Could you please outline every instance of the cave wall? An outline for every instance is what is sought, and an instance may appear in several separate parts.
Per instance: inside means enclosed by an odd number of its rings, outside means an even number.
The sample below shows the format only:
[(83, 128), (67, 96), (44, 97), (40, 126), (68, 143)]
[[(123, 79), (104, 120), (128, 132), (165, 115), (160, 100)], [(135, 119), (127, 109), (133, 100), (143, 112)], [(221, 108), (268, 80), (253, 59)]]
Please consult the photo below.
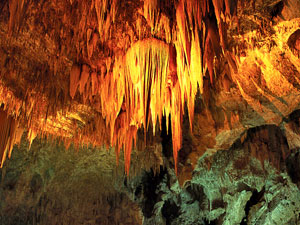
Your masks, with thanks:
[(114, 151), (105, 151), (86, 147), (78, 151), (72, 147), (67, 151), (62, 143), (54, 141), (37, 138), (32, 144), (29, 151), (29, 145), (24, 136), (20, 146), (16, 146), (12, 155), (11, 160), (7, 161), (1, 172), (0, 197), (0, 223), (4, 225), (39, 224), (59, 225), (63, 224), (67, 225), (72, 224), (141, 224), (142, 218), (138, 205), (129, 199), (126, 194), (117, 191), (118, 181), (124, 177), (124, 164), (121, 160), (117, 168)]
[[(144, 217), (143, 224), (253, 224), (299, 224), (300, 199), (298, 167), (299, 161), (299, 147), (290, 149), (291, 141), (287, 139), (284, 126), (264, 125), (249, 129), (227, 149), (219, 150), (215, 153), (206, 153), (198, 159), (197, 164), (190, 177), (182, 185), (172, 169), (166, 168), (158, 174), (154, 174), (153, 171), (143, 173), (124, 185), (123, 189), (141, 207)], [(293, 124), (299, 119), (298, 111), (292, 114), (284, 123)]]
[[(184, 0), (160, 1), (110, 0), (111, 6), (98, 4), (108, 1), (57, 1), (7, 0), (0, 2), (0, 107), (2, 125), (1, 153), (6, 156), (13, 144), (14, 134), (8, 135), (16, 128), (25, 133), (19, 147), (15, 146), (10, 159), (2, 163), (0, 191), (0, 218), (2, 224), (218, 224), (299, 224), (299, 200), (300, 96), (299, 26), (300, 0), (204, 1), (200, 3), (209, 3), (205, 9), (194, 7)], [(156, 89), (146, 87), (145, 92), (168, 90), (174, 97), (155, 105), (150, 97), (145, 98), (145, 108), (141, 109), (128, 93), (141, 80), (151, 76), (160, 79), (153, 79)], [(115, 73), (127, 66), (131, 61), (134, 68), (168, 68), (160, 73), (154, 70), (142, 71), (139, 75)], [(171, 119), (162, 114), (163, 109), (172, 111)], [(198, 18), (195, 12), (196, 8), (204, 13)], [(201, 40), (188, 39), (196, 34)], [(192, 30), (201, 24), (201, 31)], [(135, 108), (127, 109), (128, 105), (135, 104)], [(162, 100), (158, 94), (155, 99)], [(145, 57), (152, 54), (156, 57)]]
[[(300, 152), (298, 139), (290, 138), (293, 130), (292, 137), (299, 137), (299, 122), (300, 114), (298, 109), (284, 119), (280, 125), (263, 125), (248, 129), (227, 148), (209, 151), (205, 153), (198, 159), (190, 177), (185, 177), (184, 183), (175, 174), (170, 141), (162, 142), (163, 153), (158, 157), (158, 153), (151, 155), (138, 152), (133, 153), (133, 164), (131, 168), (131, 176), (126, 176), (124, 172), (124, 162), (121, 158), (117, 168), (113, 149), (106, 151), (86, 146), (78, 151), (71, 146), (67, 152), (62, 142), (37, 138), (33, 142), (29, 151), (29, 143), (23, 138), (20, 146), (15, 146), (11, 159), (6, 161), (1, 173), (0, 198), (1, 196), (0, 214), (1, 224), (134, 224), (267, 224), (299, 224), (300, 198), (300, 190), (299, 159)], [(189, 160), (184, 160), (184, 151), (191, 151), (189, 144), (186, 148), (181, 149), (182, 153), (181, 167), (185, 168), (191, 166)], [(151, 159), (148, 165), (141, 168), (141, 162)]]

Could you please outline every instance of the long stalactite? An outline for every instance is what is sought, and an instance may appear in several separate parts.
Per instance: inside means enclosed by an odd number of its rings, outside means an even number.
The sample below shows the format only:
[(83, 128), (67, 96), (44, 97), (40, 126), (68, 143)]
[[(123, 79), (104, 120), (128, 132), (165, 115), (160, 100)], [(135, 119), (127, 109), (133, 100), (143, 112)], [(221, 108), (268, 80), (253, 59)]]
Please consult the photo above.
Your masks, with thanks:
[[(66, 115), (62, 106), (60, 110), (55, 110), (55, 106), (43, 104), (35, 106), (39, 99), (48, 99), (45, 95), (28, 90), (25, 98), (20, 101), (27, 102), (26, 106), (18, 104), (18, 110), (10, 110), (15, 114), (21, 115), (22, 121), (27, 119), (27, 128), (35, 134), (48, 132), (57, 133), (65, 139), (71, 138), (76, 143), (108, 144), (117, 147), (117, 154), (122, 147), (125, 151), (126, 171), (128, 175), (131, 151), (136, 142), (138, 129), (144, 129), (146, 134), (151, 123), (154, 135), (157, 127), (161, 128), (163, 116), (167, 118), (167, 130), (171, 129), (175, 167), (177, 172), (177, 156), (182, 144), (182, 124), (186, 104), (191, 128), (193, 119), (195, 99), (197, 92), (203, 93), (203, 80), (208, 74), (213, 85), (215, 77), (215, 59), (221, 57), (227, 57), (232, 68), (236, 67), (235, 62), (227, 48), (226, 37), (226, 18), (232, 17), (236, 11), (237, 1), (229, 0), (183, 0), (171, 2), (175, 7), (172, 21), (161, 10), (161, 3), (156, 0), (145, 0), (143, 8), (140, 12), (150, 27), (151, 37), (140, 39), (143, 28), (142, 19), (137, 24), (139, 33), (136, 37), (133, 31), (129, 40), (133, 43), (123, 45), (125, 51), (120, 51), (113, 53), (108, 52), (104, 66), (98, 61), (94, 62), (93, 57), (97, 51), (97, 45), (105, 45), (111, 37), (121, 3), (116, 0), (94, 0), (90, 3), (78, 2), (83, 11), (79, 18), (79, 30), (78, 37), (83, 39), (85, 44), (76, 46), (77, 52), (77, 59), (71, 67), (68, 94), (71, 102), (79, 102), (90, 106), (97, 115), (93, 125), (83, 124), (84, 128), (82, 130), (80, 120), (75, 127), (72, 135), (62, 135), (66, 128), (59, 125), (59, 119), (68, 118), (76, 118), (75, 113)], [(19, 24), (26, 12), (24, 7), (25, 1), (19, 3), (12, 1), (9, 5), (11, 13), (9, 23), (9, 30), (14, 30), (14, 24)], [(4, 97), (3, 104), (12, 109), (16, 107)], [(53, 89), (55, 96), (55, 103), (58, 96), (67, 96)], [(79, 61), (80, 48), (85, 56), (85, 60)], [(39, 126), (35, 123), (31, 123), (32, 119), (41, 121), (44, 126)], [(61, 105), (68, 101), (68, 97), (61, 97)], [(159, 39), (155, 37), (160, 32), (165, 38)], [(76, 134), (76, 129), (79, 129), (82, 135)], [(71, 1), (71, 5), (76, 4)]]
[(7, 112), (2, 109), (0, 109), (0, 125), (1, 123), (0, 130), (0, 149), (1, 169), (7, 156), (10, 158), (11, 154), (14, 144), (16, 144), (20, 143), (23, 132), (23, 129), (22, 129), (18, 127), (18, 123), (13, 117), (8, 115)]
[[(178, 3), (176, 11), (177, 32), (173, 32), (173, 39), (170, 44), (153, 38), (140, 40), (132, 44), (124, 55), (115, 56), (113, 68), (109, 62), (105, 72), (97, 73), (91, 71), (88, 79), (86, 65), (82, 65), (80, 80), (78, 66), (74, 64), (70, 76), (70, 93), (73, 98), (78, 85), (79, 91), (83, 96), (94, 95), (99, 95), (101, 100), (101, 113), (110, 131), (110, 143), (117, 147), (119, 153), (121, 146), (125, 150), (126, 172), (129, 173), (130, 155), (132, 144), (135, 140), (138, 128), (142, 128), (147, 132), (150, 121), (155, 135), (156, 123), (161, 127), (162, 117), (171, 118), (171, 123), (173, 150), (176, 172), (177, 170), (177, 155), (181, 147), (182, 131), (181, 127), (185, 104), (187, 104), (191, 130), (193, 120), (195, 97), (198, 90), (203, 94), (203, 77), (207, 68), (212, 83), (214, 78), (214, 58), (220, 56), (222, 49), (218, 42), (224, 43), (225, 35), (222, 29), (217, 26), (224, 23), (220, 15), (230, 14), (228, 8), (221, 8), (226, 2), (218, 1), (212, 1), (215, 9), (215, 14), (209, 11), (211, 6), (210, 1), (189, 1), (183, 0)], [(159, 12), (156, 1), (144, 1), (144, 13), (153, 30), (159, 22), (158, 16)], [(211, 15), (216, 15), (215, 21)], [(98, 86), (98, 93), (94, 90)]]

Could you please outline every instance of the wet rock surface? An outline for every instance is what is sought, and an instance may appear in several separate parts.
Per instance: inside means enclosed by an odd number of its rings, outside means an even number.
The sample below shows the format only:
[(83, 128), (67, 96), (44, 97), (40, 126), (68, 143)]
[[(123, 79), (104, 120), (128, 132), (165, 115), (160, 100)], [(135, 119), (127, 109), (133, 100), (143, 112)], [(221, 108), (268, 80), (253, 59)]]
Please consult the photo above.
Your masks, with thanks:
[[(142, 209), (146, 209), (143, 203), (148, 200), (156, 202), (152, 208), (151, 215), (147, 210), (143, 224), (295, 224), (299, 223), (300, 199), (300, 192), (298, 188), (299, 176), (298, 164), (299, 160), (299, 150), (289, 150), (288, 143), (283, 130), (273, 124), (250, 129), (228, 149), (220, 150), (211, 155), (206, 153), (199, 159), (190, 179), (181, 186), (172, 169), (162, 170), (158, 175), (152, 172), (143, 174), (126, 183), (123, 188), (139, 205)], [(143, 180), (160, 180), (159, 185), (156, 181), (151, 194), (142, 186), (148, 183)]]
[[(294, 111), (278, 125), (265, 125), (246, 129), (233, 141), (228, 138), (227, 148), (221, 149), (211, 149), (194, 160), (195, 164), (192, 169), (191, 163), (185, 155), (189, 155), (193, 153), (191, 146), (187, 145), (188, 150), (182, 149), (181, 168), (190, 167), (191, 175), (182, 177), (175, 175), (172, 155), (168, 153), (171, 149), (171, 144), (168, 140), (168, 135), (162, 134), (166, 141), (160, 146), (156, 152), (152, 149), (152, 155), (144, 152), (134, 152), (130, 177), (124, 175), (124, 162), (120, 158), (119, 167), (116, 166), (114, 150), (106, 151), (86, 147), (77, 151), (71, 147), (69, 151), (65, 150), (63, 145), (56, 142), (50, 145), (49, 140), (37, 139), (33, 142), (30, 150), (27, 142), (23, 140), (20, 146), (15, 148), (11, 159), (6, 162), (1, 172), (0, 199), (0, 220), (3, 225), (22, 224), (157, 224), (187, 224), (299, 224), (300, 198), (299, 147), (296, 147), (298, 142), (298, 129), (300, 116), (298, 111)], [(190, 140), (191, 136), (187, 130), (185, 139)], [(140, 169), (142, 162), (146, 162), (151, 160)]]
[[(300, 0), (207, 1), (209, 12), (202, 18), (205, 29), (192, 31), (200, 21), (182, 10), (185, 0), (159, 1), (111, 0), (115, 5), (99, 6), (107, 0), (80, 1), (72, 0), (56, 1), (8, 0), (0, 2), (0, 103), (1, 121), (7, 122), (7, 133), (13, 133), (7, 120), (17, 122), (18, 128), (25, 132), (30, 142), (39, 134), (31, 146), (23, 139), (19, 147), (14, 148), (11, 159), (7, 160), (0, 172), (0, 224), (7, 225), (40, 224), (126, 224), (164, 225), (229, 224), (300, 224), (300, 67), (299, 54)], [(175, 87), (198, 86), (193, 83), (182, 82), (179, 78), (192, 75), (184, 72), (193, 69), (194, 77), (203, 79), (199, 85), (203, 92), (192, 95), (174, 112), (185, 112), (178, 119), (161, 117), (162, 123), (153, 128), (150, 108), (156, 108), (156, 104), (150, 104), (150, 97), (145, 100), (145, 109), (135, 121), (131, 121), (128, 105), (136, 103), (123, 88), (130, 83), (119, 80), (133, 80), (134, 86), (146, 73), (140, 76), (117, 77), (113, 70), (123, 68), (121, 58), (127, 56), (128, 49), (139, 49), (145, 44), (139, 65), (137, 58), (129, 58), (135, 69), (141, 66), (156, 68), (159, 61), (148, 62), (144, 56), (155, 52), (152, 45), (167, 48), (166, 55), (169, 61), (158, 60), (170, 70), (166, 80), (168, 91)], [(132, 154), (127, 154), (127, 163), (131, 163), (128, 177), (124, 173), (123, 150), (119, 156), (119, 166), (117, 166), (115, 150), (109, 147), (119, 130), (123, 144), (132, 138), (127, 126), (136, 129), (137, 144)], [(182, 142), (172, 137), (172, 128), (167, 132), (166, 123), (175, 121), (182, 132)], [(14, 134), (0, 137), (2, 158), (7, 155), (7, 146)], [(198, 44), (202, 46), (196, 52), (193, 40), (184, 40), (180, 49), (178, 40), (195, 34), (199, 36)], [(176, 175), (173, 154), (174, 141), (180, 142)], [(95, 146), (105, 145), (108, 150), (91, 147), (78, 147), (83, 143), (91, 143)], [(195, 64), (200, 68), (189, 67), (190, 57), (196, 59)], [(42, 136), (57, 136), (58, 142), (42, 138)], [(108, 119), (113, 113), (116, 121), (109, 125)], [(133, 123), (143, 121), (148, 130)], [(184, 35), (180, 36), (180, 25), (185, 27)], [(177, 96), (191, 95), (190, 90)], [(67, 152), (64, 146), (71, 143), (71, 147)], [(112, 111), (103, 110), (110, 104)], [(221, 3), (233, 4), (224, 8)], [(193, 120), (188, 120), (192, 115), (192, 107), (194, 111)], [(183, 25), (190, 19), (190, 26)], [(123, 90), (120, 99), (115, 98)], [(161, 78), (156, 72), (154, 78)], [(104, 90), (107, 98), (102, 97)]]

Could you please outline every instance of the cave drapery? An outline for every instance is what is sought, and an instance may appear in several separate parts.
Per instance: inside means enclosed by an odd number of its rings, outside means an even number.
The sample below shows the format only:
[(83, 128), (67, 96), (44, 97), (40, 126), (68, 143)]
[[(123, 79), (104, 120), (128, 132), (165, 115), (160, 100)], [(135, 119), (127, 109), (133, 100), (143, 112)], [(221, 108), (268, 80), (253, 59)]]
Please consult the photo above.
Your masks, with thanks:
[[(150, 122), (155, 133), (157, 122), (161, 128), (162, 117), (166, 116), (167, 130), (170, 116), (172, 134), (173, 152), (176, 169), (178, 152), (181, 147), (182, 131), (181, 127), (185, 104), (186, 104), (192, 130), (195, 99), (198, 89), (203, 93), (203, 74), (208, 73), (212, 85), (215, 75), (215, 59), (222, 57), (229, 62), (230, 68), (236, 70), (236, 59), (227, 42), (226, 24), (236, 16), (238, 2), (234, 1), (165, 1), (144, 1), (143, 6), (136, 16), (138, 17), (134, 29), (129, 29), (129, 39), (122, 45), (123, 40), (119, 40), (116, 46), (106, 46), (108, 42), (115, 39), (114, 35), (117, 31), (117, 39), (121, 39), (126, 32), (119, 30), (119, 21), (121, 17), (117, 17), (122, 4), (115, 0), (79, 2), (67, 1), (59, 3), (55, 1), (48, 6), (57, 11), (55, 15), (63, 14), (63, 22), (52, 30), (58, 46), (54, 46), (57, 56), (62, 56), (72, 42), (76, 43), (75, 59), (68, 59), (72, 65), (69, 74), (69, 84), (64, 83), (65, 87), (59, 87), (49, 84), (52, 79), (57, 80), (58, 76), (67, 76), (67, 72), (59, 75), (59, 63), (57, 59), (50, 63), (49, 71), (40, 71), (40, 75), (31, 75), (32, 80), (27, 82), (18, 95), (3, 82), (2, 104), (9, 115), (13, 115), (16, 120), (26, 123), (25, 128), (36, 134), (43, 134), (54, 133), (58, 136), (80, 143), (104, 144), (104, 139), (97, 134), (105, 129), (108, 133), (108, 143), (117, 147), (119, 153), (121, 146), (125, 150), (126, 163), (126, 172), (129, 173), (130, 156), (133, 145), (136, 141), (137, 130), (143, 127), (146, 133)], [(53, 129), (53, 120), (62, 120), (67, 117), (70, 110), (66, 109), (66, 105), (72, 105), (74, 101), (98, 112), (92, 127), (84, 126), (80, 134), (76, 136), (67, 132), (64, 127)], [(35, 3), (28, 1), (16, 1), (2, 2), (2, 11), (7, 13), (7, 21), (6, 32), (9, 40), (19, 35)], [(10, 73), (20, 76), (20, 71), (11, 70), (0, 73), (10, 81), (12, 77)], [(36, 90), (36, 85), (43, 78), (45, 83), (42, 90)], [(49, 17), (37, 25), (43, 26), (52, 25)], [(39, 7), (47, 12), (47, 7), (44, 3), (39, 3)], [(61, 38), (69, 43), (60, 43)], [(9, 58), (3, 60), (5, 65)], [(104, 120), (101, 124), (96, 120)], [(1, 158), (5, 159), (6, 152)], [(173, 12), (169, 7), (174, 7)], [(78, 9), (82, 10), (79, 15)]]
[[(300, 145), (299, 131), (300, 85), (300, 0), (68, 0), (2, 0), (0, 4), (0, 148), (1, 167), (5, 168), (2, 179), (9, 182), (0, 186), (9, 189), (17, 183), (5, 175), (7, 159), (11, 157), (14, 145), (19, 143), (20, 149), (29, 148), (35, 138), (61, 142), (65, 149), (80, 149), (84, 146), (114, 148), (118, 162), (120, 154), (124, 157), (124, 168), (126, 175), (144, 174), (124, 182), (122, 191), (134, 197), (133, 201), (138, 203), (142, 211), (145, 224), (164, 223), (184, 224), (181, 219), (195, 219), (186, 217), (185, 206), (196, 213), (201, 210), (201, 216), (189, 224), (217, 220), (226, 224), (259, 221), (263, 224), (271, 221), (295, 223), (294, 211), (300, 210), (300, 205), (292, 199), (298, 199), (299, 176), (296, 172)], [(273, 191), (270, 182), (280, 190), (293, 190), (294, 195), (284, 196), (289, 199), (286, 221), (280, 217), (275, 206), (271, 207), (261, 200), (263, 196), (274, 205), (281, 203), (280, 199), (266, 196)], [(99, 153), (103, 159), (94, 153), (80, 153), (83, 160), (93, 161), (94, 166), (86, 177), (97, 177), (97, 182), (106, 189), (104, 180), (110, 175), (95, 175), (95, 168), (111, 168), (105, 162), (107, 155)], [(47, 173), (44, 178), (41, 171), (53, 171), (45, 167), (33, 165), (39, 169), (29, 192), (37, 192), (48, 201), (52, 196), (45, 196), (38, 184), (45, 180), (45, 188), (53, 189), (58, 182)], [(58, 177), (69, 176), (58, 170), (63, 163), (49, 152), (47, 147), (43, 146), (46, 150), (42, 154), (60, 162), (53, 166)], [(71, 159), (78, 167), (72, 169), (72, 163), (65, 163), (83, 181), (80, 159)], [(229, 211), (236, 208), (243, 208), (235, 219)], [(17, 156), (37, 158), (21, 151)], [(71, 183), (77, 185), (81, 182), (71, 175)], [(131, 204), (125, 196), (119, 204)], [(23, 134), (29, 142), (28, 146), (21, 141)], [(67, 153), (63, 153), (63, 157), (74, 157)], [(154, 187), (145, 187), (153, 181)], [(112, 205), (111, 196), (106, 199)], [(261, 210), (266, 217), (259, 216)], [(236, 171), (241, 171), (245, 178)], [(267, 213), (264, 208), (271, 208)], [(98, 164), (93, 158), (99, 159)]]
[[(219, 0), (167, 1), (121, 2), (114, 0), (92, 1), (65, 1), (51, 3), (13, 0), (1, 3), (2, 19), (2, 38), (2, 45), (1, 102), (4, 111), (18, 121), (20, 127), (29, 130), (31, 140), (38, 134), (47, 135), (52, 134), (68, 143), (103, 145), (116, 146), (118, 154), (121, 148), (125, 150), (126, 164), (126, 172), (129, 173), (131, 149), (136, 145), (137, 130), (143, 128), (146, 134), (151, 123), (154, 135), (157, 126), (162, 127), (162, 116), (166, 117), (167, 128), (171, 128), (175, 169), (177, 170), (178, 152), (182, 145), (182, 124), (186, 105), (192, 131), (195, 101), (198, 89), (203, 94), (203, 79), (209, 77), (210, 82), (209, 86), (214, 90), (214, 79), (221, 79), (225, 82), (235, 80), (244, 98), (248, 99), (242, 85), (240, 73), (244, 72), (242, 60), (249, 62), (252, 56), (260, 58), (269, 70), (270, 62), (259, 42), (255, 40), (257, 35), (267, 36), (272, 34), (264, 23), (265, 18), (254, 18), (256, 29), (247, 33), (240, 30), (250, 29), (240, 21), (239, 12), (247, 7), (255, 10), (256, 1), (251, 1), (251, 5), (242, 1)], [(47, 34), (36, 47), (21, 42), (34, 31)], [(274, 11), (279, 3), (275, 5), (271, 1), (268, 5), (272, 19), (282, 13)], [(22, 52), (21, 45), (32, 51), (27, 54), (36, 54), (36, 63)], [(2, 160), (6, 157), (6, 143), (14, 141), (3, 139)], [(294, 42), (288, 41), (298, 51), (298, 35)], [(248, 82), (253, 81), (253, 85), (258, 85), (253, 76)], [(274, 28), (275, 34), (282, 38), (281, 33)], [(45, 55), (38, 59), (38, 51)], [(14, 129), (10, 129), (10, 136), (14, 136)], [(279, 39), (277, 44), (282, 44), (283, 40)], [(250, 51), (245, 59), (246, 51)], [(263, 74), (271, 74), (270, 70)], [(26, 59), (31, 62), (21, 62)], [(298, 26), (296, 21), (293, 27)]]

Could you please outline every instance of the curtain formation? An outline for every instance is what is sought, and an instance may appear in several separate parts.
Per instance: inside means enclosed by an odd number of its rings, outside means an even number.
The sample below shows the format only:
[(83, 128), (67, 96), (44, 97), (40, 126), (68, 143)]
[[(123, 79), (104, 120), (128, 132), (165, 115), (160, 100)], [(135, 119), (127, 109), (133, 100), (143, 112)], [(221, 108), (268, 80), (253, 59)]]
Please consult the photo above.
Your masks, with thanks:
[[(115, 56), (113, 62), (109, 62), (105, 71), (90, 71), (86, 65), (79, 66), (74, 63), (70, 75), (70, 94), (73, 99), (77, 90), (83, 97), (83, 101), (96, 95), (100, 96), (101, 102), (100, 110), (110, 133), (110, 144), (117, 147), (118, 154), (122, 146), (124, 148), (127, 174), (129, 173), (130, 155), (133, 145), (136, 141), (137, 130), (142, 127), (146, 132), (151, 121), (154, 135), (157, 123), (161, 129), (163, 115), (167, 118), (167, 129), (169, 129), (169, 117), (171, 124), (173, 150), (176, 172), (177, 170), (177, 155), (181, 146), (182, 132), (181, 127), (185, 104), (187, 105), (191, 130), (193, 121), (195, 98), (198, 90), (203, 93), (203, 76), (208, 73), (212, 84), (215, 76), (214, 68), (215, 58), (221, 56), (222, 52), (227, 51), (226, 46), (225, 19), (233, 16), (236, 6), (236, 1), (180, 0), (176, 9), (176, 26), (172, 27), (164, 17), (160, 15), (159, 2), (155, 0), (144, 0), (144, 15), (151, 28), (151, 32), (155, 33), (157, 29), (164, 29), (166, 37), (165, 41), (154, 38), (139, 40), (132, 44), (125, 54)], [(100, 29), (99, 24), (99, 33), (106, 32)]]
[[(78, 59), (73, 64), (70, 72), (69, 93), (72, 102), (79, 101), (90, 106), (100, 114), (99, 120), (92, 121), (90, 125), (84, 124), (83, 133), (90, 134), (91, 138), (85, 138), (79, 134), (67, 138), (67, 142), (82, 142), (96, 144), (108, 144), (116, 147), (118, 154), (123, 147), (126, 164), (125, 173), (129, 173), (131, 151), (136, 142), (138, 129), (144, 129), (145, 134), (152, 125), (154, 135), (158, 128), (162, 128), (162, 117), (166, 117), (167, 128), (172, 134), (173, 152), (176, 172), (177, 170), (177, 156), (182, 144), (182, 123), (186, 105), (189, 118), (191, 131), (194, 114), (194, 105), (197, 92), (203, 93), (203, 78), (208, 75), (212, 85), (216, 76), (215, 69), (216, 60), (221, 57), (227, 60), (232, 69), (236, 70), (235, 59), (227, 49), (226, 32), (226, 24), (236, 13), (238, 0), (183, 0), (166, 2), (155, 0), (145, 0), (143, 7), (140, 12), (150, 28), (151, 37), (143, 38), (144, 24), (138, 17), (135, 29), (137, 33), (131, 35), (130, 44), (123, 47), (122, 51), (117, 50), (104, 59), (105, 63), (105, 68), (92, 65), (92, 57), (96, 51), (97, 45), (105, 46), (106, 42), (113, 36), (112, 29), (120, 12), (121, 1), (113, 0), (94, 0), (81, 6), (82, 14), (78, 27), (79, 33), (75, 34), (84, 41), (88, 60), (83, 62)], [(1, 119), (6, 124), (2, 131), (6, 135), (1, 144), (2, 162), (5, 158), (6, 151), (11, 151), (11, 147), (14, 142), (13, 134), (17, 123), (19, 109), (15, 109), (16, 106), (21, 107), (19, 103), (8, 107), (8, 102), (6, 97), (3, 102), (8, 109), (7, 114), (14, 112), (14, 120), (2, 113)], [(13, 0), (9, 3), (10, 16), (9, 23), (9, 30), (11, 31), (21, 24), (28, 0), (19, 1)], [(40, 107), (40, 114), (47, 114), (40, 120), (46, 123), (49, 107), (42, 107), (43, 103)], [(170, 4), (174, 11), (173, 15), (163, 13), (164, 4)], [(46, 127), (39, 130), (30, 129), (30, 140), (39, 132), (47, 132)], [(87, 17), (95, 15), (96, 21), (87, 21)], [(96, 31), (88, 27), (97, 22)], [(164, 38), (156, 38), (157, 34), (163, 34)], [(102, 137), (108, 135), (109, 143)], [(27, 110), (26, 118), (30, 121), (30, 117)], [(77, 54), (81, 47), (76, 45)], [(69, 1), (72, 6), (75, 1)], [(60, 118), (57, 112), (56, 120)], [(32, 127), (29, 121), (28, 128)]]

